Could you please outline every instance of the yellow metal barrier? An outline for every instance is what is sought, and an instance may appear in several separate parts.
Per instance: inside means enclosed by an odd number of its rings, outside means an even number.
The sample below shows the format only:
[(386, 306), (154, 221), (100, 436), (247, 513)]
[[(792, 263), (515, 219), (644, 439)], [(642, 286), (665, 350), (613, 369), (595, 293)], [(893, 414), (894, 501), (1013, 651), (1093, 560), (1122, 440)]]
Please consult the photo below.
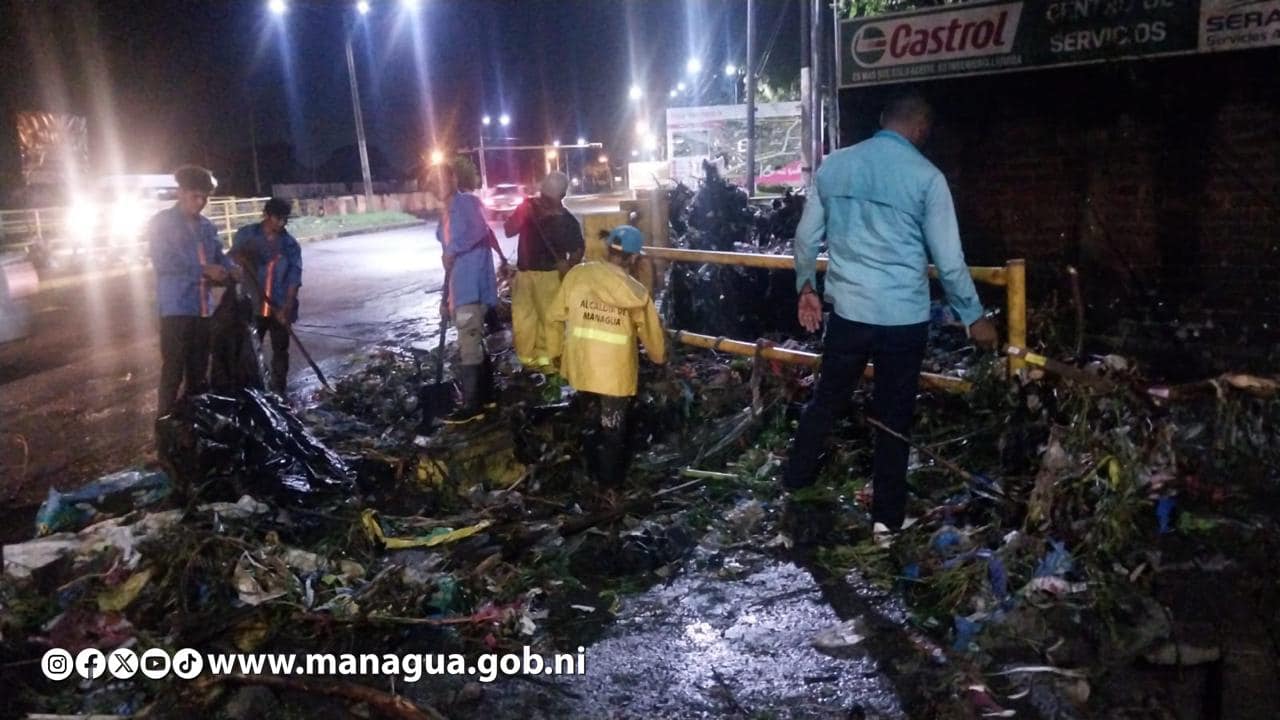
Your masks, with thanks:
[[(74, 208), (69, 206), (0, 211), (0, 249), (21, 250), (37, 244), (53, 250), (87, 250), (122, 249), (142, 244), (142, 237), (111, 237), (111, 222), (112, 204), (104, 203)], [(232, 236), (239, 227), (257, 221), (268, 198), (217, 197), (210, 200), (203, 212), (214, 224), (225, 245), (229, 245)], [(146, 202), (142, 206), (148, 219), (152, 214), (170, 206), (169, 202)], [(75, 217), (76, 213), (89, 213), (85, 216)]]
[[(817, 354), (765, 344), (758, 346), (754, 343), (698, 334), (681, 330), (669, 331), (676, 341), (690, 346), (753, 357), (758, 353), (764, 359), (816, 368), (821, 364), (821, 356)], [(920, 382), (923, 387), (958, 393), (968, 392), (971, 388), (971, 383), (962, 379), (922, 371), (920, 375)], [(869, 362), (864, 372), (864, 377), (874, 378), (874, 367)]]
[[(1027, 336), (1025, 260), (1021, 259), (1008, 260), (1004, 267), (974, 266), (969, 268), (972, 278), (976, 281), (1005, 288), (1006, 300), (1006, 319), (1010, 344), (1025, 348)], [(645, 247), (644, 253), (652, 258), (677, 262), (691, 262), (720, 264), (771, 269), (794, 269), (794, 257), (789, 255), (774, 255), (718, 251), (709, 251), (659, 247)], [(1010, 374), (1025, 366), (1023, 360), (1010, 358)], [(817, 272), (826, 272), (828, 263), (828, 258), (818, 257)], [(937, 277), (936, 267), (929, 265), (929, 277)]]

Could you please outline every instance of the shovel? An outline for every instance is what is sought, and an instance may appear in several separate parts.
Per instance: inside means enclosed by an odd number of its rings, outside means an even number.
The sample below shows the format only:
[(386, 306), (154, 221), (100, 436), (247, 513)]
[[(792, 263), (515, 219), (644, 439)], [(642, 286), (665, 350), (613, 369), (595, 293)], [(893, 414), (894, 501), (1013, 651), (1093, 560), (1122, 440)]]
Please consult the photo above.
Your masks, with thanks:
[[(436, 420), (448, 412), (453, 406), (453, 384), (443, 382), (444, 353), (448, 322), (448, 313), (442, 315), (440, 325), (436, 359), (436, 375), (434, 383), (422, 385), (419, 391), (419, 406), (421, 414), (420, 434), (429, 434), (432, 430)], [(448, 273), (445, 274), (444, 293), (448, 292)]]

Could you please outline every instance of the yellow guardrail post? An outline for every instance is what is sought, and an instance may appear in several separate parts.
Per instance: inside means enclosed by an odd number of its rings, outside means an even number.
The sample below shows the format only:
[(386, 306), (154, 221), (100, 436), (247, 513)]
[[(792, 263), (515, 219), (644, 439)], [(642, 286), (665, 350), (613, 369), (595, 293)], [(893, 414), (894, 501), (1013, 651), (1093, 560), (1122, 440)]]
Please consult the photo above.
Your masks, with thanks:
[[(1008, 337), (1008, 344), (1023, 348), (1027, 347), (1027, 320), (1025, 259), (1014, 259), (1006, 262), (1006, 305)], [(1009, 362), (1009, 374), (1011, 378), (1026, 365), (1021, 358), (1010, 357)]]

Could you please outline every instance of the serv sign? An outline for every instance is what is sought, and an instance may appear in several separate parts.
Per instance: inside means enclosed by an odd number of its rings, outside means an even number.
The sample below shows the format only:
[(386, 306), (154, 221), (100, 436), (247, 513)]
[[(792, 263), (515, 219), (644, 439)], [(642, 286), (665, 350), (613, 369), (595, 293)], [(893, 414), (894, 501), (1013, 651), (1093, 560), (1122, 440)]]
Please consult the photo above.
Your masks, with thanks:
[(844, 20), (840, 24), (837, 59), (842, 87), (1038, 68), (1274, 45), (1280, 45), (1280, 0), (1022, 0), (1015, 2), (970, 3), (914, 12)]

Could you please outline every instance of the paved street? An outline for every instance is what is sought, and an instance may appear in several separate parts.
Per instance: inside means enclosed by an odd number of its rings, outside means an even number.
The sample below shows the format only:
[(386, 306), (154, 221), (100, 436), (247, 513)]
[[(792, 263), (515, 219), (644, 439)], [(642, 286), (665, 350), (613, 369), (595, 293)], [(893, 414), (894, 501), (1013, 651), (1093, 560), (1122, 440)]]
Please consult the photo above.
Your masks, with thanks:
[[(50, 484), (65, 489), (150, 455), (159, 368), (158, 338), (152, 274), (145, 268), (122, 277), (112, 277), (41, 293), (33, 300), (31, 336), (0, 346), (0, 417), (4, 418), (0, 467), (4, 497), (21, 487), (18, 499), (8, 504), (11, 511), (37, 503)], [(328, 377), (338, 376), (352, 354), (383, 342), (400, 342), (434, 335), (443, 273), (432, 222), (420, 227), (316, 242), (303, 245), (305, 275), (300, 297), (299, 335)], [(304, 394), (315, 388), (315, 376), (295, 347), (291, 360), (290, 393)], [(514, 240), (503, 240), (508, 255), (514, 251)], [(23, 441), (29, 450), (24, 471)]]

